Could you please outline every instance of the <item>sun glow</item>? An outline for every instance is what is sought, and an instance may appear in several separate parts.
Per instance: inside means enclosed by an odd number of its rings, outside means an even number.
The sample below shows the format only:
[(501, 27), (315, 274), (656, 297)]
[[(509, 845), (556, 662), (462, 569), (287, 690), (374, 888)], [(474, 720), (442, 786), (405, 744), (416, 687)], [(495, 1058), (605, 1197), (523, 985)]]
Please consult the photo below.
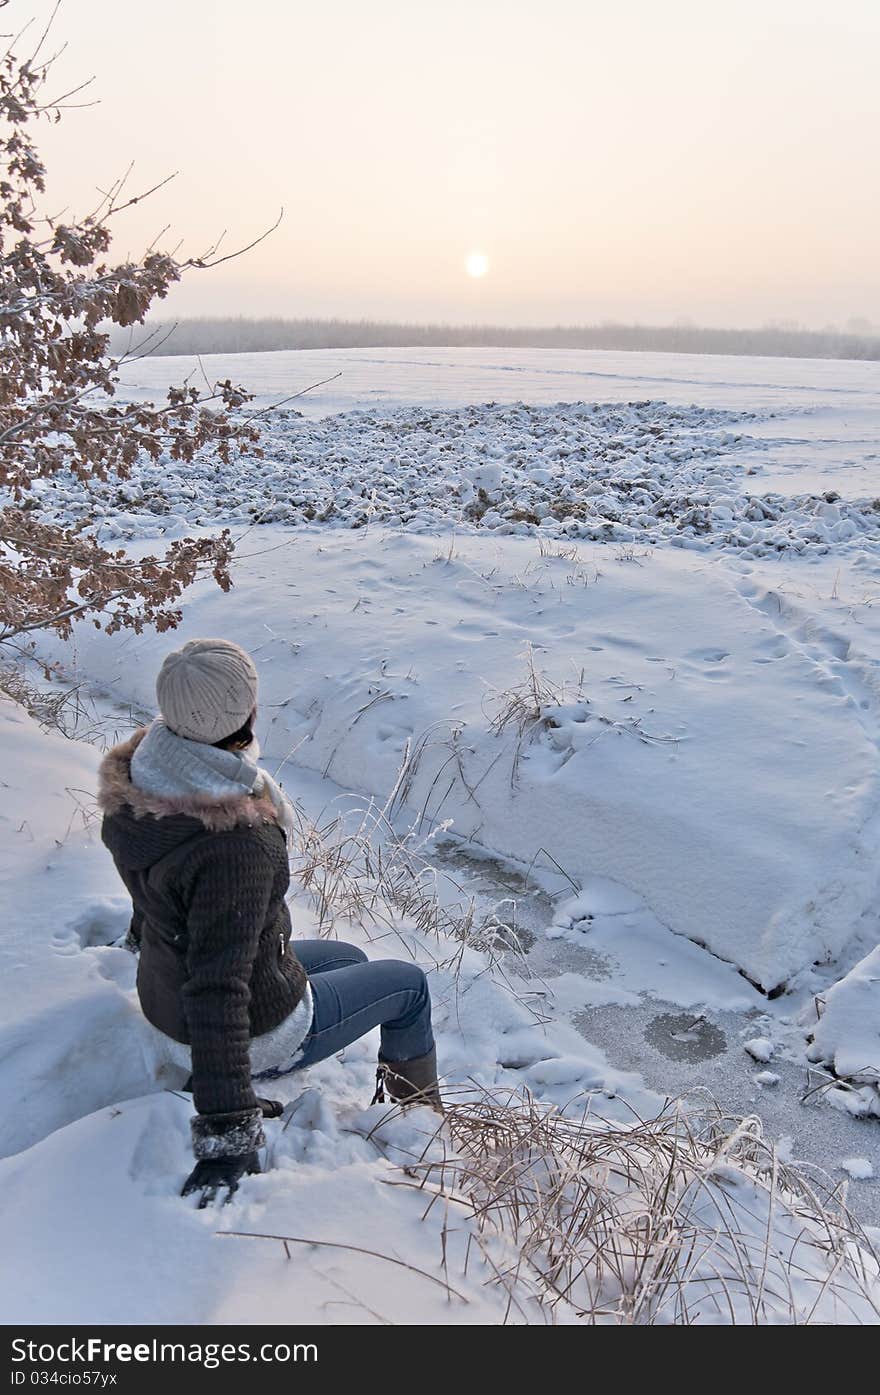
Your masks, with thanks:
[(465, 266), (468, 275), (473, 278), (479, 278), (484, 276), (488, 272), (489, 266), (489, 260), (487, 256), (480, 252), (472, 252), (466, 257)]

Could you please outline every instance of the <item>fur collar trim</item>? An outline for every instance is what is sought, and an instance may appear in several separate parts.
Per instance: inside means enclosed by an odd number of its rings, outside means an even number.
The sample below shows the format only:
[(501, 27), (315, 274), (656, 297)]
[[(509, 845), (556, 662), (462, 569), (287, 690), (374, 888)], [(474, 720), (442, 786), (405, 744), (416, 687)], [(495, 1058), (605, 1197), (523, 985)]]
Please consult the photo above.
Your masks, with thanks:
[(271, 799), (265, 795), (255, 796), (247, 793), (218, 800), (208, 796), (162, 797), (144, 792), (132, 783), (130, 769), (132, 756), (148, 730), (144, 727), (135, 732), (130, 739), (112, 748), (104, 757), (99, 768), (98, 804), (105, 815), (115, 815), (127, 807), (137, 819), (149, 816), (157, 818), (183, 815), (198, 819), (209, 831), (227, 831), (238, 826), (254, 826), (267, 823), (280, 824), (278, 813)]

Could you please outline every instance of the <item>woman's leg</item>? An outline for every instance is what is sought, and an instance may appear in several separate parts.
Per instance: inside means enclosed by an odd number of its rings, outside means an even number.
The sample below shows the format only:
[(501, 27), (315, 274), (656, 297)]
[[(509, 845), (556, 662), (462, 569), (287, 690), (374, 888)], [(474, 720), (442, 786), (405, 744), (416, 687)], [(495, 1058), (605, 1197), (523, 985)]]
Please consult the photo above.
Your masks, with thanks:
[(367, 962), (367, 955), (357, 946), (333, 940), (316, 939), (318, 940), (292, 940), (290, 948), (300, 961), (308, 976), (329, 972)]
[(416, 965), (405, 961), (381, 960), (361, 962), (326, 973), (318, 973), (311, 983), (314, 1011), (312, 1026), (302, 1045), (302, 1054), (295, 1067), (301, 1069), (329, 1057), (377, 1026), (381, 1028), (380, 1060), (398, 1063), (420, 1058), (432, 1050), (434, 1042), (431, 1024), (430, 994), (424, 972)]

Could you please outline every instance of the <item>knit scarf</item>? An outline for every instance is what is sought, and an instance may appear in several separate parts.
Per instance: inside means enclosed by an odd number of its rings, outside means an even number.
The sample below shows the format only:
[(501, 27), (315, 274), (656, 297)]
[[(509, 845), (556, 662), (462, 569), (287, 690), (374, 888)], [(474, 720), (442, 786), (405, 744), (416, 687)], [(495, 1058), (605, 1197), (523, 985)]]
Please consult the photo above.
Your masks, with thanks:
[(160, 716), (151, 723), (133, 755), (131, 762), (131, 778), (134, 785), (146, 793), (159, 797), (172, 798), (199, 795), (221, 800), (247, 794), (268, 796), (275, 808), (279, 822), (287, 832), (294, 832), (295, 818), (292, 806), (283, 791), (267, 772), (259, 768), (260, 747), (255, 737), (242, 751), (227, 750), (179, 736), (170, 730)]

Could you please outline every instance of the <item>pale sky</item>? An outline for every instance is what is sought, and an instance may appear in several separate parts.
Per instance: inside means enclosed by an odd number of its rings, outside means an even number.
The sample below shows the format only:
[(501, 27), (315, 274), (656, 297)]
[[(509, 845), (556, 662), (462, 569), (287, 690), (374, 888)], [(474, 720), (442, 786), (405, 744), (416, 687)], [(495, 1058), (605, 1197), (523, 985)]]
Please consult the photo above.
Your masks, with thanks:
[[(225, 228), (228, 247), (249, 241), (286, 209), (279, 231), (248, 256), (214, 272), (193, 274), (167, 303), (167, 313), (318, 315), (516, 324), (584, 323), (612, 319), (746, 326), (784, 318), (815, 327), (860, 316), (880, 324), (880, 0), (395, 0), (64, 0), (54, 36), (69, 43), (55, 73), (59, 83), (95, 74), (96, 107), (69, 112), (60, 126), (41, 133), (54, 203), (85, 209), (94, 191), (135, 160), (134, 183), (145, 186), (178, 169), (175, 182), (119, 222), (116, 250), (137, 253), (168, 223), (164, 244), (199, 252)], [(49, 10), (47, 0), (15, 0), (2, 14), (5, 31)], [(477, 252), (489, 260), (485, 276), (468, 276), (465, 259)]]

